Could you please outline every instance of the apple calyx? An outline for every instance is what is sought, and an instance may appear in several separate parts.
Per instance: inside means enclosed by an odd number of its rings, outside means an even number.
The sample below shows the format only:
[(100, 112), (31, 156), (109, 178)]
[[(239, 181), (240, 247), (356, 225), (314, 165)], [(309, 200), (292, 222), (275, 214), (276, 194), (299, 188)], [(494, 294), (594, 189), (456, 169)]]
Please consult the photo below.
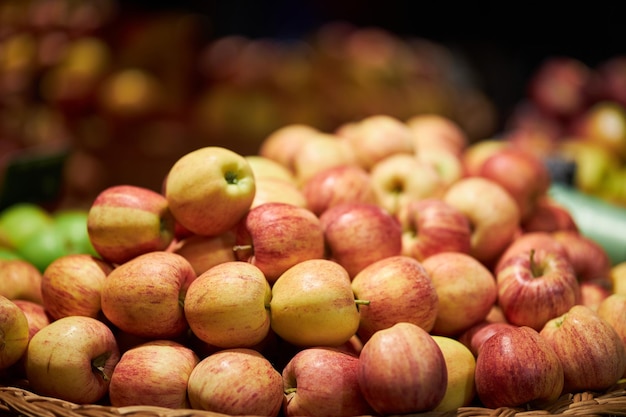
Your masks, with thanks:
[(228, 171), (224, 173), (224, 178), (228, 184), (235, 185), (238, 183), (239, 177), (238, 173), (234, 171)]
[(105, 366), (107, 361), (111, 354), (107, 352), (100, 355), (94, 358), (91, 363), (92, 371), (96, 374), (102, 377), (104, 381), (109, 381), (109, 377), (105, 371)]

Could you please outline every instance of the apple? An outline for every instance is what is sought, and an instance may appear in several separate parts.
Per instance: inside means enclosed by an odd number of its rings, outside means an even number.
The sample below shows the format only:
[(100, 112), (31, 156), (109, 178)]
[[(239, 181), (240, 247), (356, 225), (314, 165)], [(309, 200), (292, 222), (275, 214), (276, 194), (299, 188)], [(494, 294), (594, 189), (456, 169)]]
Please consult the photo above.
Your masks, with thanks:
[(358, 165), (345, 165), (326, 169), (317, 173), (301, 185), (301, 189), (306, 201), (306, 207), (319, 216), (329, 208), (342, 203), (358, 202), (372, 204), (378, 203), (374, 193), (370, 173)]
[(514, 199), (519, 209), (522, 222), (531, 215), (535, 209), (538, 199), (546, 196), (551, 182), (551, 177), (548, 168), (540, 157), (533, 153), (514, 147), (506, 147), (495, 152), (483, 161), (476, 175), (492, 180), (502, 186)]
[(565, 313), (548, 321), (540, 331), (540, 335), (552, 348), (561, 362), (564, 373), (563, 392), (602, 391), (611, 388), (624, 374), (626, 370), (626, 348), (619, 335), (609, 322), (603, 319), (589, 307), (581, 305), (575, 305)]
[(293, 266), (283, 273), (273, 284), (270, 305), (270, 322), (272, 330), (281, 338), (292, 344), (303, 347), (320, 346), (336, 347), (345, 343), (356, 333), (359, 326), (359, 311), (351, 285), (351, 280), (347, 270), (336, 262), (324, 259), (312, 259), (303, 261)]
[(394, 215), (405, 205), (411, 201), (429, 198), (440, 198), (444, 193), (445, 188), (442, 178), (432, 165), (419, 159), (415, 155), (401, 153), (392, 155), (376, 163), (370, 170), (370, 174), (373, 190), (379, 205)]
[(609, 273), (609, 277), (611, 281), (613, 292), (617, 294), (622, 294), (626, 295), (626, 260), (625, 260), (611, 266)]
[(141, 120), (156, 114), (162, 106), (165, 99), (162, 82), (157, 76), (146, 70), (138, 68), (124, 68), (112, 72), (102, 80), (98, 91), (97, 104), (100, 112), (114, 119), (129, 120)]
[(413, 136), (415, 150), (418, 155), (424, 152), (432, 150), (442, 150), (450, 153), (454, 155), (460, 156), (470, 144), (469, 137), (459, 124), (450, 118), (439, 114), (431, 113), (422, 113), (410, 117), (405, 123), (411, 131)]
[(285, 203), (266, 203), (250, 209), (236, 228), (236, 237), (235, 254), (238, 260), (249, 262), (259, 268), (269, 282), (273, 283), (287, 269), (304, 260), (325, 258), (325, 236), (320, 219), (309, 209)]
[(366, 266), (378, 260), (391, 256), (400, 255), (402, 251), (402, 231), (399, 221), (381, 206), (369, 203), (342, 203), (329, 208), (319, 216), (324, 233), (327, 250), (327, 256), (341, 265), (347, 270), (349, 275), (353, 277)]
[(175, 409), (185, 409), (190, 407), (187, 395), (187, 385), (190, 374), (200, 360), (193, 350), (182, 344), (171, 340), (156, 340), (143, 343), (124, 352), (114, 369), (110, 379), (109, 392), (109, 401), (113, 407), (144, 406), (151, 406)]
[(175, 253), (163, 251), (154, 251), (136, 257), (120, 265), (108, 274), (101, 291), (101, 308), (104, 315), (111, 323), (121, 330), (137, 336), (149, 338), (171, 338), (179, 336), (189, 328), (184, 315), (183, 303), (187, 289), (196, 276), (194, 269), (184, 257)]
[(69, 316), (54, 321), (35, 334), (28, 345), (26, 361), (26, 373), (29, 384), (33, 391), (43, 396), (47, 396), (79, 404), (93, 404), (104, 398), (108, 391), (111, 375), (120, 358), (119, 349), (114, 334), (108, 326), (99, 320), (84, 316)]
[(87, 226), (89, 213), (87, 209), (69, 208), (64, 208), (52, 212), (53, 225), (64, 238), (65, 245), (64, 248), (68, 254), (72, 254), (76, 253), (83, 254), (89, 254), (95, 256), (99, 256), (90, 239)]
[(176, 220), (193, 233), (201, 235), (218, 235), (234, 227), (250, 208), (255, 196), (255, 180), (252, 168), (245, 157), (231, 150), (218, 146), (207, 146), (192, 151), (180, 157), (171, 167), (165, 178), (165, 196), (169, 207)]
[(288, 203), (300, 207), (307, 207), (307, 200), (302, 190), (298, 184), (278, 178), (272, 177), (263, 177), (255, 178), (256, 188), (255, 196), (251, 205), (251, 209), (265, 203), (274, 202)]
[(26, 352), (30, 337), (30, 329), (27, 317), (23, 310), (11, 300), (3, 296), (0, 296), (0, 370), (6, 369), (17, 363), (23, 356)]
[(560, 230), (552, 233), (552, 236), (558, 241), (562, 243), (574, 268), (577, 278), (580, 282), (592, 280), (608, 278), (612, 267), (612, 261), (604, 247), (590, 237), (576, 231), (566, 230)]
[(299, 148), (311, 138), (321, 132), (312, 126), (302, 123), (290, 123), (279, 128), (273, 131), (261, 141), (258, 151), (258, 155), (275, 161), (289, 170), (295, 176), (295, 159), (297, 154), (301, 152)]
[[(619, 337), (626, 348), (626, 321), (624, 321), (624, 317), (626, 314), (626, 294), (611, 294), (600, 302), (597, 308), (596, 312), (599, 317), (610, 324), (619, 336)], [(623, 376), (626, 377), (626, 370)]]
[(50, 212), (35, 203), (25, 202), (13, 204), (3, 209), (0, 213), (0, 246), (4, 246), (15, 249), (19, 247), (30, 237), (37, 233), (38, 231), (52, 223), (52, 218)]
[(405, 205), (396, 215), (402, 225), (402, 254), (413, 257), (419, 261), (423, 260), (437, 253), (444, 252), (453, 252), (470, 253), (472, 232), (469, 220), (462, 212), (439, 198), (427, 198), (427, 199), (412, 201)]
[(434, 410), (444, 398), (447, 387), (447, 367), (442, 350), (427, 331), (416, 325), (409, 323), (400, 322), (387, 329), (379, 330), (365, 343), (359, 357), (359, 366), (357, 372), (357, 378), (364, 397), (376, 412), (381, 415), (417, 413)]
[(190, 405), (193, 409), (204, 410), (229, 415), (250, 415), (274, 417), (278, 416), (281, 410), (284, 398), (282, 376), (265, 357), (255, 350), (244, 348), (221, 350), (202, 359), (193, 369), (188, 380), (188, 393)]
[(272, 294), (270, 286), (261, 269), (254, 265), (246, 262), (231, 261), (214, 266), (200, 275), (189, 285), (184, 300), (184, 314), (191, 330), (200, 340), (220, 348), (251, 347), (261, 342), (268, 334), (270, 327), (270, 314), (268, 310)]
[(283, 408), (284, 416), (333, 416), (337, 417), (346, 416), (371, 415), (373, 411), (361, 392), (357, 378), (357, 371), (359, 364), (359, 358), (336, 348), (322, 347), (304, 348), (292, 357), (282, 371), (284, 390), (286, 398)]
[(289, 182), (293, 184), (297, 184), (294, 174), (288, 167), (275, 160), (268, 157), (259, 155), (245, 155), (245, 158), (251, 167), (254, 175), (255, 179), (266, 178), (274, 178)]
[(442, 351), (446, 363), (447, 375), (447, 388), (443, 399), (433, 411), (440, 412), (451, 412), (455, 411), (459, 408), (468, 406), (473, 402), (476, 392), (474, 377), (476, 364), (476, 359), (473, 353), (464, 345), (454, 338), (437, 335), (433, 335), (433, 339)]
[(501, 407), (520, 407), (528, 405), (538, 408), (543, 408), (557, 400), (561, 394), (564, 384), (564, 372), (559, 357), (548, 342), (535, 330), (526, 326), (520, 326), (501, 329), (485, 340), (481, 347), (476, 360), (475, 377), (476, 390), (478, 398), (484, 406), (495, 409)]
[(596, 311), (603, 300), (613, 294), (610, 278), (603, 278), (590, 281), (584, 281), (579, 283), (581, 294), (580, 304), (586, 306), (595, 311)]
[(196, 274), (199, 275), (210, 268), (219, 264), (237, 260), (233, 249), (236, 243), (235, 231), (230, 230), (221, 234), (212, 236), (191, 235), (178, 241), (171, 251), (184, 257), (192, 266)]
[(431, 149), (427, 148), (419, 150), (416, 154), (417, 159), (433, 166), (441, 179), (443, 187), (446, 188), (460, 179), (464, 177), (465, 173), (461, 156), (448, 149), (439, 149), (434, 147)]
[(486, 265), (493, 264), (511, 242), (518, 232), (520, 223), (520, 212), (517, 204), (511, 195), (499, 184), (486, 178), (478, 177), (468, 177), (460, 180), (449, 187), (443, 197), (444, 201), (462, 212), (469, 219), (472, 229), (470, 255)]
[(163, 195), (145, 187), (129, 185), (115, 185), (101, 191), (92, 203), (89, 209), (87, 225), (90, 240), (98, 254), (105, 260), (114, 264), (121, 264), (137, 256), (153, 251), (165, 250), (174, 239), (175, 220), (170, 211), (168, 203)]
[(602, 100), (587, 108), (582, 117), (580, 135), (586, 139), (604, 147), (621, 158), (626, 158), (626, 107), (622, 104), (614, 101)]
[(573, 267), (569, 259), (558, 252), (539, 249), (535, 250), (531, 250), (512, 256), (503, 264), (496, 275), (498, 295), (498, 304), (501, 308), (508, 322), (520, 326), (527, 326), (539, 331), (548, 321), (565, 313), (573, 306), (580, 303), (581, 299), (580, 287)]
[(43, 305), (32, 301), (20, 299), (16, 299), (11, 301), (18, 306), (24, 313), (28, 322), (29, 328), (29, 339), (42, 328), (49, 324), (52, 320), (45, 309)]
[(68, 254), (53, 261), (44, 271), (41, 286), (43, 301), (42, 303), (50, 317), (54, 320), (67, 316), (76, 315), (86, 316), (98, 319), (101, 318), (101, 291), (105, 281), (114, 268), (112, 264), (88, 254)]
[(384, 258), (369, 265), (359, 272), (352, 280), (352, 288), (356, 299), (367, 300), (369, 304), (360, 306), (360, 321), (357, 334), (362, 342), (366, 342), (377, 331), (390, 327), (399, 322), (405, 322), (414, 324), (430, 332), (435, 322), (439, 305), (439, 301), (436, 290), (430, 277), (421, 263), (412, 257), (398, 255)]
[(495, 278), (491, 271), (476, 259), (467, 254), (458, 252), (441, 252), (425, 259), (422, 264), (433, 284), (439, 300), (436, 319), (430, 333), (436, 335), (454, 337), (486, 318), (497, 298), (497, 288)]
[(356, 165), (357, 162), (354, 149), (334, 134), (320, 132), (305, 141), (294, 156), (294, 170), (297, 182), (301, 185), (317, 173), (334, 166), (351, 165)]
[(522, 253), (526, 253), (531, 250), (537, 250), (539, 249), (558, 252), (565, 257), (569, 256), (564, 243), (555, 238), (551, 232), (526, 232), (516, 236), (500, 256), (494, 267), (494, 272), (496, 275), (509, 258)]
[(567, 230), (578, 231), (578, 226), (571, 213), (567, 208), (554, 200), (548, 195), (538, 199), (534, 209), (531, 214), (521, 221), (521, 227), (524, 233), (535, 232), (554, 232), (560, 230)]
[(392, 155), (401, 154), (413, 155), (415, 151), (412, 132), (405, 123), (390, 115), (376, 114), (364, 118), (356, 122), (349, 131), (343, 129), (341, 139), (351, 147), (354, 151), (358, 165), (368, 171), (372, 169), (378, 162)]
[(10, 299), (22, 299), (40, 303), (42, 302), (41, 284), (42, 280), (42, 273), (31, 263), (22, 259), (0, 259), (0, 295)]
[(455, 338), (468, 348), (472, 352), (475, 357), (477, 357), (484, 342), (494, 334), (504, 328), (515, 328), (519, 326), (504, 322), (491, 322), (488, 320), (483, 320), (467, 329)]
[(492, 138), (487, 138), (470, 144), (464, 149), (460, 156), (463, 168), (464, 175), (467, 177), (477, 176), (481, 166), (491, 155), (509, 147), (511, 143), (505, 140)]

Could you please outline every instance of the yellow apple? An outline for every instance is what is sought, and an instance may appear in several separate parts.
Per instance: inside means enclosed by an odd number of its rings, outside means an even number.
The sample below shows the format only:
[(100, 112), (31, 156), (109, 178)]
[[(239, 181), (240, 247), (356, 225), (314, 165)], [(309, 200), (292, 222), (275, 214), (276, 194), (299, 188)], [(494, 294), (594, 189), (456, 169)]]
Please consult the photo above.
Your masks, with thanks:
[(622, 261), (612, 266), (610, 272), (610, 277), (612, 281), (613, 288), (613, 292), (617, 294), (622, 294), (626, 295), (626, 261)]
[(454, 338), (444, 336), (434, 335), (432, 337), (442, 351), (446, 364), (448, 375), (448, 382), (446, 392), (443, 399), (433, 411), (444, 412), (448, 412), (453, 411), (461, 407), (468, 406), (474, 399), (476, 392), (474, 376), (476, 365), (476, 359), (472, 352), (463, 344)]

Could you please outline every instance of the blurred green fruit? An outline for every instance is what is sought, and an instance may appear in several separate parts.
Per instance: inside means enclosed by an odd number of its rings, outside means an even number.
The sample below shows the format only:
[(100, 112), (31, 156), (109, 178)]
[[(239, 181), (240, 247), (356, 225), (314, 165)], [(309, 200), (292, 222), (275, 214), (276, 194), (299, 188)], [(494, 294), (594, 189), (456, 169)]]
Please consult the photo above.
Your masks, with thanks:
[(31, 263), (43, 273), (46, 268), (51, 262), (67, 253), (64, 235), (60, 233), (53, 223), (41, 228), (17, 247), (17, 253), (24, 259)]
[(90, 241), (87, 229), (87, 225), (88, 211), (79, 209), (65, 209), (53, 213), (53, 222), (58, 232), (63, 236), (64, 240), (65, 250), (69, 253), (76, 253), (89, 254), (95, 256), (99, 256)]
[(0, 245), (11, 248), (17, 248), (23, 245), (24, 242), (29, 239), (40, 230), (52, 224), (52, 215), (42, 207), (32, 203), (17, 203), (6, 208), (0, 212)]
[(0, 260), (5, 260), (22, 259), (13, 249), (4, 247), (0, 247)]

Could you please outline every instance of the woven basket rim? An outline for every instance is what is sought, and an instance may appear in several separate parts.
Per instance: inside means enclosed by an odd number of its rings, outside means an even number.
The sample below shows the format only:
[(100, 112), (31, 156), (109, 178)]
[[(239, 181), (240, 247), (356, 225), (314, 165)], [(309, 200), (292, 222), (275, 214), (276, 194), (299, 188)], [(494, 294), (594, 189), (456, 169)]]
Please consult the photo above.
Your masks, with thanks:
[[(11, 417), (113, 417), (119, 416), (140, 417), (227, 417), (226, 414), (194, 409), (174, 409), (152, 406), (138, 406), (114, 407), (109, 405), (91, 404), (77, 404), (56, 398), (42, 396), (33, 392), (26, 387), (4, 385), (0, 384), (0, 415)], [(428, 412), (405, 415), (402, 417), (446, 417), (450, 416), (467, 417), (523, 417), (546, 416), (626, 416), (626, 379), (622, 379), (614, 387), (602, 393), (587, 392), (565, 394), (547, 409), (532, 409), (509, 407), (502, 407), (497, 409), (475, 406), (462, 407), (452, 412)]]

